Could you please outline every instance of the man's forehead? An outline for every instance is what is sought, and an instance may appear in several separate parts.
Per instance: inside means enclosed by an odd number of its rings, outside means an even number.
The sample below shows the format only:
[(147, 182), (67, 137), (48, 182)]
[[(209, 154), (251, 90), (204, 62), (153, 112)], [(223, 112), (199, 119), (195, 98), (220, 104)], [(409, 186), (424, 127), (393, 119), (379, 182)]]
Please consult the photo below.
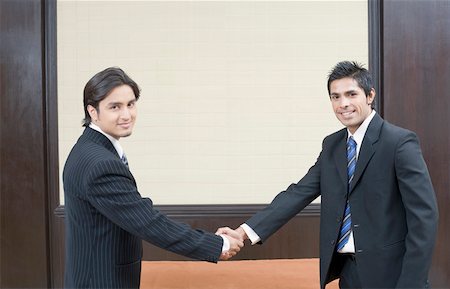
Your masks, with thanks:
[(128, 103), (136, 100), (136, 98), (134, 94), (131, 89), (131, 92), (115, 91), (113, 91), (105, 97), (102, 101), (102, 102), (107, 104), (114, 103)]
[(104, 103), (109, 104), (114, 104), (129, 103), (137, 100), (136, 99), (135, 97), (113, 97), (111, 98), (105, 98), (103, 101)]
[(361, 91), (362, 89), (358, 84), (356, 80), (349, 78), (344, 78), (346, 79), (341, 79), (331, 82), (330, 87), (330, 93), (346, 93), (354, 91)]

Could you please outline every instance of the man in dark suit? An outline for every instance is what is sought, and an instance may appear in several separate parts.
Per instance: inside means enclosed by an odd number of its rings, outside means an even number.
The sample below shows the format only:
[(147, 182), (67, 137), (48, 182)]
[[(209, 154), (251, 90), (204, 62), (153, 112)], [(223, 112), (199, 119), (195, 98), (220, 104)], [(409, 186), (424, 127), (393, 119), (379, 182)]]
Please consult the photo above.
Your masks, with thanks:
[(66, 254), (65, 288), (138, 288), (140, 284), (142, 249), (142, 239), (162, 248), (191, 258), (213, 262), (231, 257), (243, 246), (243, 242), (226, 235), (219, 236), (200, 230), (195, 230), (184, 224), (173, 221), (153, 208), (152, 201), (148, 198), (142, 198), (137, 190), (136, 182), (128, 167), (127, 161), (119, 142), (119, 138), (129, 136), (132, 132), (136, 116), (136, 102), (139, 97), (139, 86), (120, 69), (112, 67), (100, 72), (90, 79), (84, 90), (85, 130), (71, 151), (64, 167), (63, 177), (65, 196)]
[[(321, 288), (338, 277), (340, 288), (428, 288), (428, 275), (438, 222), (438, 211), (434, 192), (428, 171), (422, 155), (417, 136), (412, 132), (384, 121), (372, 108), (375, 92), (369, 72), (357, 63), (345, 61), (337, 64), (328, 76), (328, 90), (334, 113), (345, 128), (326, 137), (323, 141), (322, 150), (315, 164), (301, 180), (276, 196), (270, 205), (235, 230), (244, 238), (248, 238), (254, 243), (263, 242), (316, 198), (321, 195), (320, 250), (320, 276)], [(227, 233), (230, 229), (218, 229), (219, 233)]]

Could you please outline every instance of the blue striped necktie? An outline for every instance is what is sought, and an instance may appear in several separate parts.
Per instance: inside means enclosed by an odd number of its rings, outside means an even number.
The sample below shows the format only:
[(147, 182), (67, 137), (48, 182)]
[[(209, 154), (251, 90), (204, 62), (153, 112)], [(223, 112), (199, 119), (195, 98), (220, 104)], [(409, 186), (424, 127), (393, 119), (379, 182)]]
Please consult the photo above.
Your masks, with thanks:
[[(349, 203), (347, 199), (342, 226), (340, 230), (339, 239), (337, 247), (338, 251), (342, 249), (348, 242), (351, 230), (351, 216), (350, 207)], [(356, 164), (356, 147), (357, 145), (355, 141), (352, 136), (348, 139), (347, 146), (347, 162), (348, 184), (348, 189), (349, 187), (354, 175)]]

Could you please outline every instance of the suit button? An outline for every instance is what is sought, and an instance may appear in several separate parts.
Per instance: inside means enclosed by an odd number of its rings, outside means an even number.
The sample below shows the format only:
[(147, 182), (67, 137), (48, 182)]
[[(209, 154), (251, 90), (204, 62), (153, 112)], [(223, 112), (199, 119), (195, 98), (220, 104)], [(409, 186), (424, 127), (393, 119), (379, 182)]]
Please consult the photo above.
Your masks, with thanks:
[(356, 253), (362, 253), (364, 251), (360, 249), (356, 251), (358, 252)]
[(354, 228), (358, 228), (359, 226), (359, 224), (354, 224), (354, 226), (353, 224)]

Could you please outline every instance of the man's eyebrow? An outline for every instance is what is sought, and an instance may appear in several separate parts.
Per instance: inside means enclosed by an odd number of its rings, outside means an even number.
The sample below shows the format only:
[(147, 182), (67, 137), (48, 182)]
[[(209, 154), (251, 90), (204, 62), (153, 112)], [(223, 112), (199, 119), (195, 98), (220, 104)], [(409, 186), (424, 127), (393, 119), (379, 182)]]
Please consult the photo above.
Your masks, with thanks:
[(344, 95), (357, 92), (357, 90), (355, 90), (351, 89), (351, 90), (344, 91), (343, 93), (333, 92), (329, 94), (331, 95)]
[(111, 102), (106, 105), (111, 106), (118, 106), (122, 104), (119, 102)]

